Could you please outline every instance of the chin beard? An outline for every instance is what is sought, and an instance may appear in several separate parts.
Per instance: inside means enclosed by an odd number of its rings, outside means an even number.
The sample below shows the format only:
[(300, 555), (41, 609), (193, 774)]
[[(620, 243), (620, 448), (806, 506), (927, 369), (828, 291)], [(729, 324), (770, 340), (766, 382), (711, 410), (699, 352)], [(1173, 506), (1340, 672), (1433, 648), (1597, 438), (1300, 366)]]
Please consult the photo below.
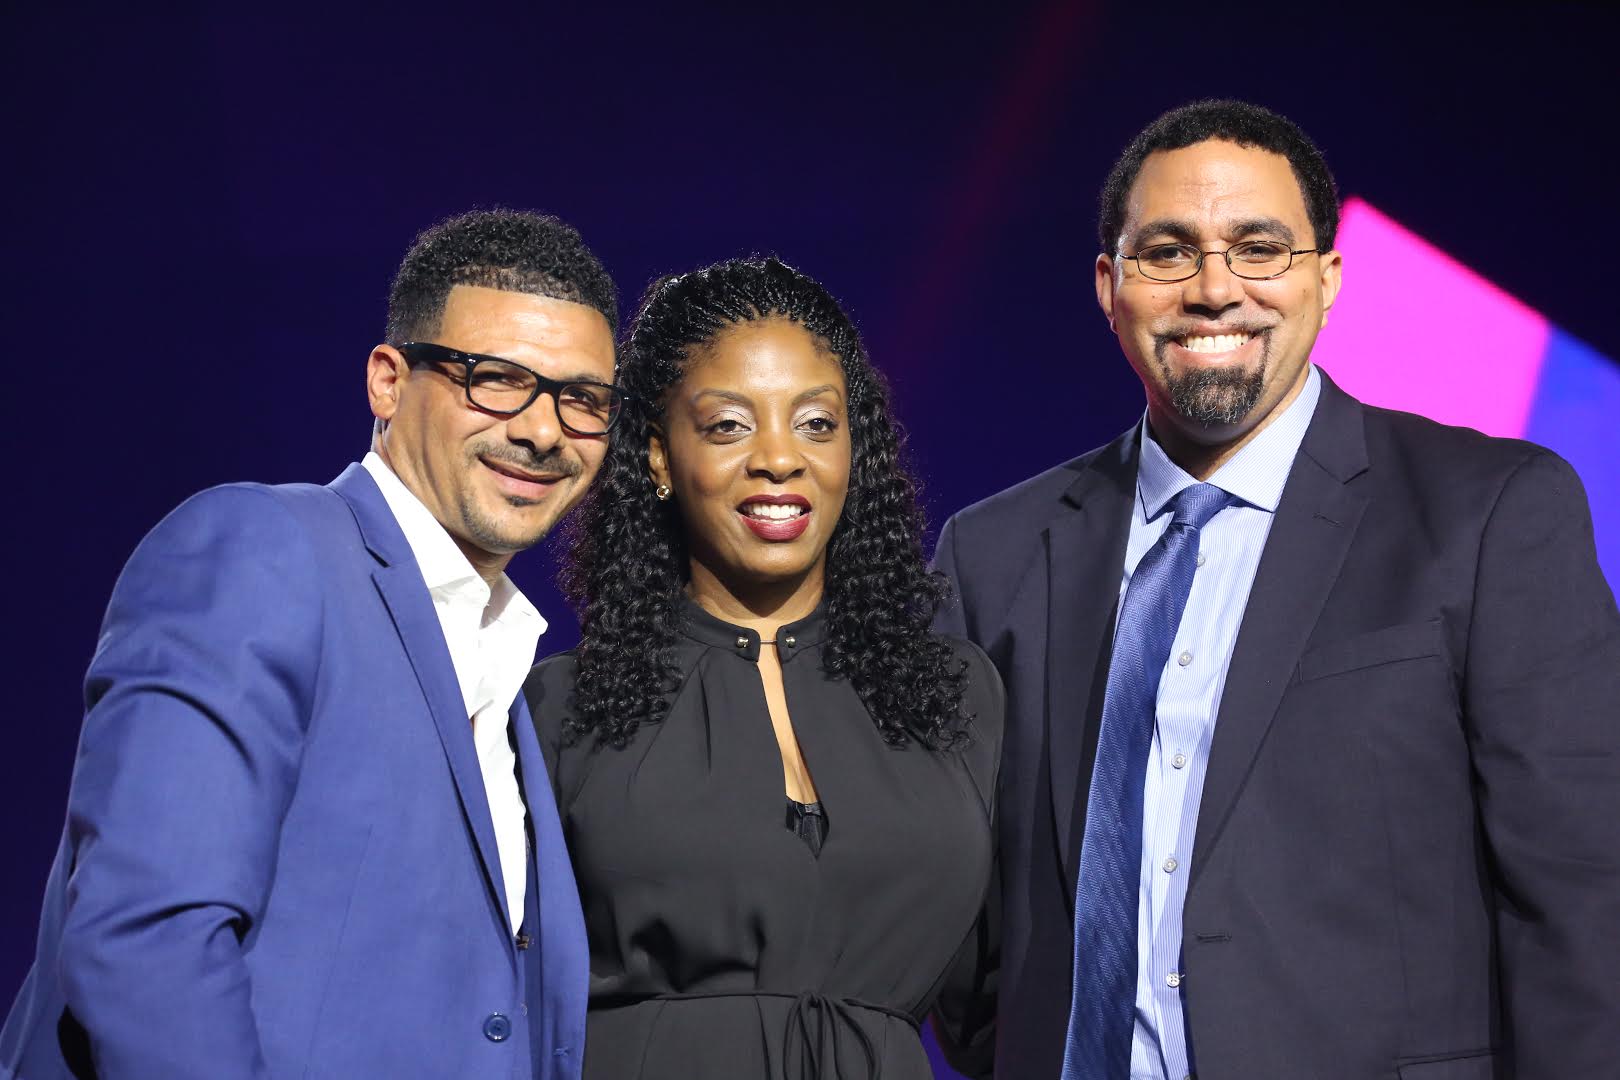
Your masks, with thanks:
[(1247, 417), (1257, 404), (1263, 390), (1265, 367), (1264, 363), (1252, 370), (1228, 369), (1223, 368), (1200, 370), (1184, 374), (1166, 373), (1171, 404), (1176, 413), (1191, 422), (1204, 427), (1224, 427), (1238, 424)]
[[(549, 532), (553, 521), (519, 530), (488, 513), (471, 498), (464, 497), (459, 504), (461, 523), (467, 537), (477, 548), (490, 554), (509, 555), (531, 548), (540, 542)], [(507, 505), (519, 508), (535, 504), (525, 500), (506, 497)]]

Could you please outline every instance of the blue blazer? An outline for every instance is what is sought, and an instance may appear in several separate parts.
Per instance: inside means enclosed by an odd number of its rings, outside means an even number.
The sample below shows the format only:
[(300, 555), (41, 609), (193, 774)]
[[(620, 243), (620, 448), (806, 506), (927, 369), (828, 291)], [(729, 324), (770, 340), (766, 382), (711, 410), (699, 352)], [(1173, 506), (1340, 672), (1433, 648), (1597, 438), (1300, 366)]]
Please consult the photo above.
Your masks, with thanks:
[(116, 585), (86, 682), (87, 705), (65, 830), (46, 891), (35, 964), (0, 1035), (0, 1079), (81, 1077), (200, 1080), (578, 1077), (582, 1055), (589, 964), (582, 915), (543, 760), (521, 694), (511, 712), (533, 833), (539, 979), (509, 931), (499, 859), (468, 718), (432, 602), (404, 536), (368, 473), (354, 465), (328, 487), (233, 485), (201, 492), (170, 515), (139, 545)]

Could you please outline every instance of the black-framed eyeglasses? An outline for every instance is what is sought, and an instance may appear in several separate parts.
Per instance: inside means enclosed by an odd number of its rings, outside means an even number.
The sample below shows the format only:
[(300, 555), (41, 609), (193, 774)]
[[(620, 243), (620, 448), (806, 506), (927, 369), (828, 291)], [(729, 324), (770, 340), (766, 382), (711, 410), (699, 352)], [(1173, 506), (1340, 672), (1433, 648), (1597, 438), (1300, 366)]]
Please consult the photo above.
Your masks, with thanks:
[(1177, 282), (1190, 279), (1200, 273), (1206, 255), (1220, 255), (1224, 258), (1231, 273), (1238, 277), (1251, 280), (1264, 280), (1281, 276), (1290, 269), (1296, 256), (1320, 252), (1320, 249), (1290, 249), (1287, 244), (1273, 241), (1244, 241), (1219, 251), (1205, 251), (1191, 244), (1179, 243), (1154, 244), (1140, 250), (1134, 255), (1122, 255), (1118, 257), (1136, 261), (1138, 270), (1145, 279), (1160, 282)]
[(567, 432), (579, 436), (601, 436), (611, 431), (623, 410), (626, 392), (618, 386), (592, 381), (560, 381), (547, 378), (522, 365), (503, 358), (461, 351), (435, 343), (412, 341), (397, 346), (412, 367), (431, 365), (459, 365), (465, 373), (458, 381), (463, 385), (469, 404), (483, 411), (509, 417), (523, 412), (542, 395), (554, 396), (560, 423)]

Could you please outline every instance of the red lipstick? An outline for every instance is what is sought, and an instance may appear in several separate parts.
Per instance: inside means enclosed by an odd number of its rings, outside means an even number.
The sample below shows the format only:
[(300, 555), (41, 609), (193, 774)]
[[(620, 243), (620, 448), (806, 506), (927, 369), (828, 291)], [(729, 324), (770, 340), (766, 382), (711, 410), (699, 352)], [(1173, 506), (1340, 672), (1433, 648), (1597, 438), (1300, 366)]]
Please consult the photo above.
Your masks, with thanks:
[[(737, 512), (745, 524), (761, 539), (772, 542), (785, 542), (795, 540), (807, 529), (812, 511), (811, 502), (802, 496), (784, 493), (753, 495), (738, 506)], [(784, 516), (763, 516), (748, 512), (750, 506), (790, 507), (798, 511)]]

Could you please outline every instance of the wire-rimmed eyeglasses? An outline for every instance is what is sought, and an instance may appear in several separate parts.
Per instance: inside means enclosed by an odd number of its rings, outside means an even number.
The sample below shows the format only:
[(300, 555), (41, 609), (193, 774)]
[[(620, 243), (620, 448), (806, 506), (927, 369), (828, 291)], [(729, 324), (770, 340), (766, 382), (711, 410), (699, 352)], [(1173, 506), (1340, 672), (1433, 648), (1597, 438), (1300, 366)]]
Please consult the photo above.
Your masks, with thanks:
[(1134, 255), (1119, 255), (1120, 259), (1130, 259), (1136, 262), (1138, 270), (1144, 278), (1158, 282), (1177, 282), (1190, 279), (1200, 274), (1206, 255), (1219, 255), (1224, 258), (1231, 273), (1238, 277), (1250, 280), (1265, 280), (1281, 276), (1290, 269), (1296, 256), (1320, 252), (1320, 249), (1290, 249), (1287, 244), (1273, 241), (1244, 241), (1218, 251), (1206, 251), (1190, 244), (1180, 243), (1154, 244), (1140, 250)]

